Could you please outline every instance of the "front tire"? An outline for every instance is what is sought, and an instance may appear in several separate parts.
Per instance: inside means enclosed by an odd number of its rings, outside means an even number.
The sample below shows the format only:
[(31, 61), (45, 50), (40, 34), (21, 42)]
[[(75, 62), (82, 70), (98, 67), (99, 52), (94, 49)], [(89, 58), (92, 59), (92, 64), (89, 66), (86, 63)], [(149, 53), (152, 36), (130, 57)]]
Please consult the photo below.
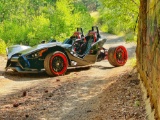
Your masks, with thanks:
[(59, 51), (56, 52), (52, 53), (51, 53), (47, 55), (44, 61), (44, 67), (46, 71), (47, 74), (51, 76), (59, 76), (65, 74), (65, 73), (67, 70), (68, 65), (68, 61), (66, 55), (63, 53)]
[(119, 46), (117, 47), (113, 47), (109, 48), (108, 53), (108, 60), (110, 64), (116, 67), (122, 66), (126, 64), (124, 63), (126, 63), (128, 58), (128, 54), (126, 48), (123, 46)]

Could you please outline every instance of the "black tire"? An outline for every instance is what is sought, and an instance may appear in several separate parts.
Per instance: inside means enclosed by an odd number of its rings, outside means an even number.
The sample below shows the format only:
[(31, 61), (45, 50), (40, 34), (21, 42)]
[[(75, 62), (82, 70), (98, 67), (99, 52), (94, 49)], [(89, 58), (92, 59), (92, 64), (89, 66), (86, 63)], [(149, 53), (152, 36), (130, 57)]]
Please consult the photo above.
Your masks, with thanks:
[(113, 47), (109, 48), (108, 53), (108, 60), (110, 64), (116, 67), (122, 66), (126, 64), (124, 63), (126, 63), (128, 58), (128, 54), (126, 48), (123, 46), (119, 46), (117, 47)]
[(47, 55), (44, 61), (44, 67), (46, 71), (47, 74), (51, 76), (59, 76), (65, 74), (65, 73), (67, 70), (68, 65), (68, 61), (66, 55), (63, 53), (59, 51), (56, 52), (52, 53), (51, 53)]

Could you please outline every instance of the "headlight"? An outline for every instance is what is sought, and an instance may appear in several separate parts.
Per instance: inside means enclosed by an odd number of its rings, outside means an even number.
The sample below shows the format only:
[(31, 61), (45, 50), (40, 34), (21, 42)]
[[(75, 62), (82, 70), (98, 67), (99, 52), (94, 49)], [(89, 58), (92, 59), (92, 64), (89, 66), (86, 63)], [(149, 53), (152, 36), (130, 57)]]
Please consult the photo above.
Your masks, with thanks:
[(35, 53), (31, 55), (34, 59), (35, 58), (38, 57), (38, 53)]
[(42, 56), (44, 52), (45, 52), (49, 49), (43, 49), (39, 51), (26, 56), (28, 58), (37, 58)]
[(27, 58), (35, 58), (39, 57), (39, 56), (38, 52), (34, 53), (33, 53), (29, 55), (27, 55)]

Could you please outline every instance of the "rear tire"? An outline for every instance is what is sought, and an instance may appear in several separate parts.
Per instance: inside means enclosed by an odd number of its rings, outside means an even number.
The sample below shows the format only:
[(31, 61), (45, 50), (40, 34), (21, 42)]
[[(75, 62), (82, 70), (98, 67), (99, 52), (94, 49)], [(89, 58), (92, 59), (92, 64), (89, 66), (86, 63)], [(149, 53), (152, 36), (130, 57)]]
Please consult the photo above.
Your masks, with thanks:
[(128, 54), (126, 48), (123, 46), (119, 46), (117, 47), (113, 47), (109, 48), (108, 53), (108, 60), (110, 64), (116, 67), (125, 65), (125, 63), (126, 63), (128, 58)]
[(51, 53), (47, 55), (44, 61), (44, 67), (46, 71), (47, 74), (51, 76), (59, 76), (65, 74), (65, 73), (67, 70), (68, 65), (68, 61), (66, 55), (63, 53), (59, 51), (56, 52), (52, 53)]

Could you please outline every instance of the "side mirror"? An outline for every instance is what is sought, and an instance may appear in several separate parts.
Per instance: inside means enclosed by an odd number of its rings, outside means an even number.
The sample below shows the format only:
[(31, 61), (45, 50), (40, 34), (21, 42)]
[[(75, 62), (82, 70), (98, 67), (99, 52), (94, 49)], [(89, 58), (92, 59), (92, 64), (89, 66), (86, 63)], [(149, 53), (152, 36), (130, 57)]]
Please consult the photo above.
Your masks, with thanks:
[(42, 39), (41, 44), (43, 44), (47, 41), (43, 40)]

